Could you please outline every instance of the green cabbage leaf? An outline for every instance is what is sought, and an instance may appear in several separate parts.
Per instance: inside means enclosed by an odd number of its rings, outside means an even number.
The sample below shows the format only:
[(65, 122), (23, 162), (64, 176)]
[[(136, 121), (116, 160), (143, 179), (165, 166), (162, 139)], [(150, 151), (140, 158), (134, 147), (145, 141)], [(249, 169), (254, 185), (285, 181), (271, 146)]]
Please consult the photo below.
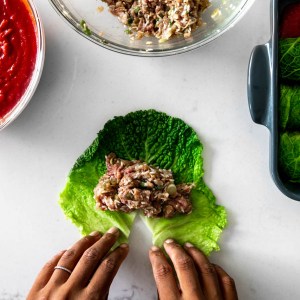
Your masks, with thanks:
[(189, 215), (178, 215), (171, 219), (159, 218), (148, 218), (144, 216), (142, 217), (144, 221), (153, 233), (153, 243), (156, 245), (161, 246), (166, 239), (172, 238), (181, 244), (189, 242), (200, 248), (204, 253), (208, 254), (215, 250), (220, 250), (217, 242), (222, 232), (222, 230), (226, 225), (226, 214), (225, 209), (221, 206), (215, 205), (215, 197), (209, 188), (204, 183), (203, 185), (192, 190), (191, 195), (191, 199), (193, 207), (193, 212)]
[(294, 182), (300, 182), (300, 132), (286, 132), (281, 134), (280, 138), (279, 153), (279, 161), (281, 168), (289, 179)]
[(280, 73), (280, 77), (283, 79), (288, 80), (299, 81), (300, 79), (300, 37), (298, 38), (294, 38), (280, 39), (279, 42), (279, 53)]
[(280, 100), (280, 104), (279, 109), (280, 113), (279, 118), (280, 116), (280, 126), (282, 130), (300, 130), (300, 87), (295, 85), (290, 86), (286, 85), (281, 85)]
[(108, 121), (87, 150), (78, 158), (67, 179), (66, 185), (60, 196), (60, 204), (65, 214), (79, 229), (82, 234), (87, 234), (92, 231), (97, 230), (104, 232), (112, 226), (118, 226), (123, 233), (119, 241), (120, 243), (127, 240), (137, 213), (127, 213), (96, 210), (93, 195), (93, 191), (100, 177), (106, 172), (105, 155), (114, 152), (118, 157), (129, 160), (138, 159), (158, 167), (172, 170), (176, 184), (181, 183), (194, 183), (195, 187), (191, 193), (191, 199), (193, 206), (192, 214), (177, 216), (171, 219), (158, 218), (154, 219), (141, 216), (153, 234), (153, 242), (160, 247), (166, 238), (175, 238), (179, 243), (190, 242), (202, 249), (206, 254), (219, 249), (217, 242), (227, 222), (226, 212), (224, 207), (216, 205), (216, 198), (203, 181), (203, 160), (202, 155), (203, 147), (195, 131), (183, 121), (154, 110), (131, 112), (125, 116), (120, 116)]

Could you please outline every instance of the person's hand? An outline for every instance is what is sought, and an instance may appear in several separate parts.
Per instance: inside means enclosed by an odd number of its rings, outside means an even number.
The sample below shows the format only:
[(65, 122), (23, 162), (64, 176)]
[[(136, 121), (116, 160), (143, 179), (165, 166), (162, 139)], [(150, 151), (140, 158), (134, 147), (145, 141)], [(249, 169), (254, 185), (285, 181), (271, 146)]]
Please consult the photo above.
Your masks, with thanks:
[(151, 248), (149, 255), (152, 266), (154, 277), (157, 287), (159, 298), (162, 300), (219, 300), (237, 300), (238, 298), (234, 280), (219, 266), (210, 263), (207, 257), (199, 250), (189, 243), (185, 244), (184, 249), (172, 240), (167, 240), (164, 244), (165, 250), (173, 264), (174, 271), (161, 249), (155, 246)]
[(45, 299), (53, 299), (57, 300), (66, 299), (107, 299), (110, 286), (120, 266), (128, 254), (128, 245), (124, 243), (113, 251), (109, 252), (118, 238), (119, 232), (117, 228), (113, 227), (106, 233), (102, 237), (99, 232), (93, 232), (88, 236), (84, 237), (67, 250), (61, 252), (52, 258), (42, 269), (36, 279), (28, 295), (28, 300)]

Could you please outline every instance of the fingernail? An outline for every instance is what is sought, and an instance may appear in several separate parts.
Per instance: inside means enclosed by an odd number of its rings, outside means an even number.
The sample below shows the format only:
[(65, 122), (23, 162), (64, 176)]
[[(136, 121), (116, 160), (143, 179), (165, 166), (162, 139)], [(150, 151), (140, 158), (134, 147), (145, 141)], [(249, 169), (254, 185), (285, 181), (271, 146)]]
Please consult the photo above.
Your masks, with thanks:
[(119, 229), (117, 227), (114, 227), (110, 228), (107, 232), (107, 233), (114, 234), (114, 235), (118, 233), (119, 233)]
[(98, 231), (94, 231), (89, 234), (91, 236), (99, 236), (100, 234), (100, 232)]
[(190, 248), (194, 247), (195, 246), (191, 243), (188, 242), (184, 244), (185, 247)]
[(129, 247), (130, 246), (126, 243), (121, 244), (119, 247), (122, 248), (124, 248), (124, 249)]
[(168, 239), (164, 241), (166, 242), (164, 243), (169, 244), (174, 243), (174, 240), (172, 239)]
[(160, 248), (156, 246), (152, 246), (151, 249), (153, 251), (160, 251)]

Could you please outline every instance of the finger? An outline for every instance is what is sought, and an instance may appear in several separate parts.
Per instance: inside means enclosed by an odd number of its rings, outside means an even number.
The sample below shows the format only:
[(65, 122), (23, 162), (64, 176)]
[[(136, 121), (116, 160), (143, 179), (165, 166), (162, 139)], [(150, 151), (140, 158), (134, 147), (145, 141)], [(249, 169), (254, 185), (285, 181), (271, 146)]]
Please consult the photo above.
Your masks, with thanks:
[(196, 268), (198, 272), (203, 292), (207, 299), (222, 299), (222, 295), (218, 281), (217, 273), (214, 267), (210, 262), (206, 256), (199, 250), (189, 243), (185, 243), (185, 249), (189, 255), (193, 258)]
[(195, 266), (192, 258), (185, 252), (181, 246), (176, 244), (173, 240), (169, 239), (164, 242), (164, 247), (172, 262), (174, 266), (179, 282), (182, 292), (183, 296), (189, 299), (203, 299), (203, 293), (201, 289), (200, 284)]
[(218, 265), (214, 265), (219, 281), (221, 290), (223, 295), (224, 300), (238, 300), (238, 297), (236, 288), (234, 280), (219, 266)]
[(158, 291), (159, 299), (169, 299), (171, 300), (179, 298), (180, 294), (176, 280), (173, 270), (162, 251), (157, 246), (153, 246), (149, 252), (149, 256), (152, 267), (154, 277)]
[(117, 227), (113, 227), (105, 233), (102, 238), (98, 240), (95, 244), (88, 248), (83, 254), (71, 275), (69, 279), (69, 284), (75, 286), (81, 285), (82, 287), (87, 285), (92, 276), (99, 265), (102, 259), (105, 257), (117, 240), (119, 235), (119, 231)]
[(31, 289), (31, 291), (38, 291), (45, 287), (48, 282), (50, 279), (54, 271), (54, 267), (55, 267), (62, 256), (64, 254), (65, 250), (64, 250), (55, 255), (54, 257), (45, 264), (39, 273)]
[[(87, 249), (97, 241), (99, 240), (101, 236), (99, 232), (92, 232), (91, 234), (82, 238), (64, 253), (56, 265), (69, 269), (71, 271), (74, 269), (77, 263), (84, 252)], [(51, 278), (49, 282), (50, 285), (60, 285), (66, 282), (70, 276), (69, 272), (59, 269), (55, 269)]]
[(108, 295), (111, 284), (119, 269), (122, 263), (127, 256), (129, 249), (128, 244), (122, 244), (112, 252), (103, 260), (98, 268), (95, 272), (92, 278), (87, 287), (87, 291), (88, 295), (94, 298), (98, 299), (100, 295), (104, 296)]

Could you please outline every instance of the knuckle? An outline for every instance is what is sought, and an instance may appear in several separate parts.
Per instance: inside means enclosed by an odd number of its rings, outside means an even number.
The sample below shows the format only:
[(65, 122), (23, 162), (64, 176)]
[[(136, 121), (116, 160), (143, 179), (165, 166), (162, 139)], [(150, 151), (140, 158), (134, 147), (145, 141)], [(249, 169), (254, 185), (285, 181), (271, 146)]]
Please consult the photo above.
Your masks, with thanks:
[(102, 238), (103, 241), (104, 239), (104, 242), (111, 241), (111, 240), (115, 240), (117, 238), (114, 234), (108, 233), (106, 233)]
[(155, 258), (162, 257), (162, 255), (163, 255), (161, 251), (150, 251), (150, 259), (151, 257)]
[(172, 248), (172, 251), (181, 251), (182, 249), (182, 247), (178, 244), (175, 242), (171, 243), (169, 243), (168, 246), (171, 250)]
[(47, 288), (49, 289), (44, 289), (40, 294), (35, 296), (33, 299), (40, 300), (47, 300), (52, 299), (61, 300), (66, 299), (67, 294), (66, 296), (64, 293), (58, 293), (53, 292), (53, 289)]
[(171, 246), (174, 248), (178, 249), (182, 249), (182, 247), (178, 244), (175, 242), (170, 244), (172, 245)]
[(233, 288), (235, 287), (235, 283), (234, 279), (229, 276), (230, 275), (226, 275), (222, 277), (222, 283), (225, 285), (229, 286)]
[(92, 239), (92, 237), (90, 236), (84, 236), (81, 241), (82, 243), (87, 244), (85, 243), (90, 243)]
[(94, 261), (98, 259), (99, 255), (99, 251), (97, 249), (93, 248), (90, 248), (85, 251), (83, 256), (86, 260), (90, 261)]
[(215, 270), (214, 266), (210, 263), (206, 263), (202, 265), (200, 269), (201, 274), (206, 275), (212, 275), (216, 273)]
[(62, 259), (63, 260), (67, 260), (71, 259), (75, 256), (76, 252), (74, 249), (71, 248), (69, 249), (63, 254)]
[(158, 279), (162, 279), (167, 277), (171, 274), (172, 270), (170, 266), (168, 265), (163, 264), (159, 265), (156, 269), (155, 267), (154, 274), (155, 278)]
[(54, 261), (55, 260), (51, 260), (49, 261), (44, 265), (43, 269), (46, 270), (52, 270), (56, 265)]
[(84, 291), (82, 299), (95, 300), (99, 300), (106, 299), (107, 293), (103, 293), (103, 291), (100, 291), (98, 286), (96, 285), (92, 285), (90, 284), (88, 288)]
[(191, 258), (187, 256), (180, 256), (177, 258), (175, 258), (175, 260), (177, 263), (179, 269), (184, 270), (188, 270), (192, 268), (193, 266), (193, 262), (192, 258)]
[[(65, 284), (61, 286), (59, 290), (58, 289), (54, 298), (53, 296), (53, 299), (57, 300), (58, 299), (64, 300), (68, 299), (72, 299), (76, 298), (76, 297), (79, 293), (80, 292), (79, 287), (76, 286), (71, 283), (66, 282)], [(51, 299), (52, 300), (52, 298)]]
[(45, 300), (49, 299), (49, 295), (50, 296), (47, 292), (43, 291), (41, 292), (33, 298), (31, 299), (43, 300)]
[(117, 263), (115, 259), (113, 258), (106, 258), (103, 262), (104, 268), (106, 272), (110, 272), (114, 271), (117, 266)]
[(211, 291), (210, 298), (212, 300), (217, 300), (224, 299), (219, 295), (221, 294), (217, 291), (213, 291), (212, 293)]

